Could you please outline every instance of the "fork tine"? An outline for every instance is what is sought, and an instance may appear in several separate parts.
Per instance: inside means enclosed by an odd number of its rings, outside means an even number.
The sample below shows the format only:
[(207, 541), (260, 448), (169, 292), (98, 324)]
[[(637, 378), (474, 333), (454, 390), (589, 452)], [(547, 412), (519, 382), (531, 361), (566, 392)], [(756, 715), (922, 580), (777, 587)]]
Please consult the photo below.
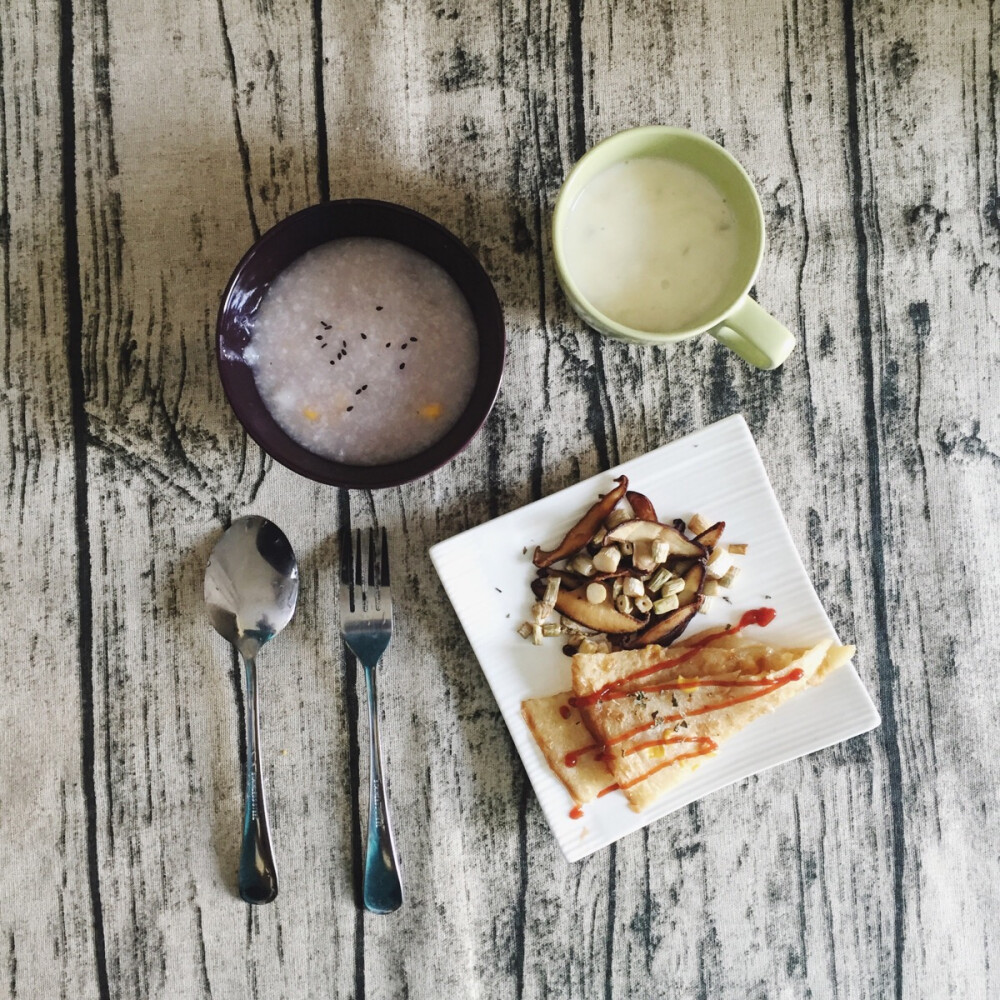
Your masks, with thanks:
[(376, 548), (375, 537), (373, 530), (369, 529), (366, 532), (367, 537), (368, 561), (368, 587), (373, 592), (375, 608), (380, 608), (380, 602), (379, 579)]
[(340, 580), (342, 587), (346, 587), (349, 600), (349, 608), (353, 612), (355, 608), (352, 568), (352, 555), (351, 532), (349, 527), (343, 526), (340, 530)]
[(365, 585), (365, 581), (363, 575), (361, 540), (361, 530), (357, 528), (356, 537), (356, 545), (354, 550), (355, 572), (355, 586), (362, 589)]
[(386, 528), (384, 526), (381, 530), (381, 585), (387, 588), (390, 586), (390, 578), (388, 545)]

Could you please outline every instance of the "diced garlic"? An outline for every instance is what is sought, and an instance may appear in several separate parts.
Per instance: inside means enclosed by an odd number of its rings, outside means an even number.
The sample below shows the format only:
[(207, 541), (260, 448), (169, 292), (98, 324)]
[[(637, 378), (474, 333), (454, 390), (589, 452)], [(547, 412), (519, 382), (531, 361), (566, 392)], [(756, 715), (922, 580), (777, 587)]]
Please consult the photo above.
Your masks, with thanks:
[(516, 629), (518, 633), (522, 638), (527, 639), (531, 637), (533, 629), (532, 623), (524, 622)]
[(719, 591), (719, 582), (717, 579), (709, 578), (704, 583), (702, 592), (706, 598), (716, 596)]
[(705, 596), (699, 608), (698, 609), (698, 613), (705, 614), (707, 613), (714, 599), (712, 596)]
[(622, 593), (632, 598), (639, 597), (645, 593), (645, 587), (641, 580), (634, 577), (629, 576), (624, 578), (622, 586)]
[(562, 634), (562, 626), (558, 623), (553, 622), (551, 623), (547, 623), (542, 626), (542, 634), (546, 637), (555, 637)]
[(730, 543), (727, 547), (730, 554), (735, 555), (745, 555), (748, 550), (748, 543)]
[(596, 546), (601, 546), (603, 543), (607, 533), (607, 529), (602, 526), (597, 530), (590, 543)]
[(652, 543), (647, 541), (642, 541), (634, 543), (633, 554), (633, 566), (638, 570), (642, 572), (650, 572), (656, 567), (658, 560), (654, 559), (652, 552)]
[(592, 560), (588, 555), (580, 554), (572, 560), (569, 566), (571, 570), (583, 576), (588, 577), (594, 574), (594, 565)]
[(666, 561), (670, 554), (670, 547), (669, 543), (661, 539), (655, 539), (652, 543), (652, 556), (655, 563), (662, 563)]
[(616, 600), (622, 592), (623, 581), (622, 577), (617, 577), (613, 579), (612, 586), (612, 598)]
[(728, 551), (726, 551), (720, 547), (716, 547), (708, 561), (708, 565), (716, 576), (720, 576), (724, 575), (732, 564), (732, 558)]
[(719, 587), (729, 588), (733, 586), (736, 578), (740, 572), (740, 567), (733, 565), (727, 571), (719, 580)]
[(677, 609), (679, 605), (679, 600), (676, 594), (661, 598), (652, 604), (652, 608), (653, 612), (658, 615), (662, 615), (668, 613)]
[(610, 545), (599, 550), (592, 559), (595, 570), (601, 573), (612, 573), (616, 571), (621, 559), (622, 553), (616, 546)]
[(597, 644), (591, 638), (583, 638), (578, 647), (578, 652), (586, 654), (596, 653), (598, 649)]
[(532, 605), (531, 609), (532, 623), (540, 625), (549, 617), (553, 610), (553, 605), (539, 600)]
[(707, 521), (702, 515), (696, 513), (689, 519), (688, 528), (691, 534), (696, 535), (700, 534), (705, 531), (710, 527), (712, 522)]
[(605, 602), (607, 598), (607, 590), (604, 584), (597, 582), (593, 582), (588, 585), (586, 589), (586, 597), (589, 603), (594, 604), (600, 604)]
[[(559, 577), (555, 576), (549, 576), (546, 581), (546, 586), (543, 598), (543, 603), (553, 608), (556, 602), (561, 581)], [(551, 613), (551, 609), (546, 616)]]
[(605, 520), (605, 524), (608, 530), (612, 530), (619, 525), (626, 521), (631, 520), (630, 515), (621, 507), (616, 507), (610, 512)]

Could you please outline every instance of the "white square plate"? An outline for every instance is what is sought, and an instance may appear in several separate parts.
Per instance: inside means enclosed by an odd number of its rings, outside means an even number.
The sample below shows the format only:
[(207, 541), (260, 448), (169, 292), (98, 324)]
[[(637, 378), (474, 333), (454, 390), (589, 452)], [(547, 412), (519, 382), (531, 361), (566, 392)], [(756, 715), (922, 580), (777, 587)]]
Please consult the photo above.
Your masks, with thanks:
[(747, 555), (739, 558), (742, 572), (731, 593), (732, 606), (716, 598), (709, 613), (697, 616), (689, 631), (736, 622), (743, 611), (765, 605), (778, 611), (766, 637), (775, 644), (805, 646), (836, 636), (797, 553), (747, 425), (741, 416), (733, 416), (592, 478), (442, 542), (430, 549), (431, 558), (492, 690), (548, 822), (568, 861), (575, 861), (716, 790), (748, 776), (870, 730), (880, 723), (879, 715), (852, 665), (845, 666), (736, 735), (689, 777), (641, 814), (633, 812), (622, 795), (610, 795), (585, 806), (583, 820), (571, 820), (572, 798), (546, 762), (520, 714), (525, 698), (550, 695), (570, 689), (570, 666), (559, 639), (548, 639), (539, 648), (521, 638), (514, 629), (526, 618), (534, 599), (529, 588), (535, 572), (530, 558), (536, 544), (551, 549), (582, 514), (624, 472), (632, 488), (649, 496), (662, 519), (688, 518), (694, 513), (726, 521), (725, 541), (750, 543)]

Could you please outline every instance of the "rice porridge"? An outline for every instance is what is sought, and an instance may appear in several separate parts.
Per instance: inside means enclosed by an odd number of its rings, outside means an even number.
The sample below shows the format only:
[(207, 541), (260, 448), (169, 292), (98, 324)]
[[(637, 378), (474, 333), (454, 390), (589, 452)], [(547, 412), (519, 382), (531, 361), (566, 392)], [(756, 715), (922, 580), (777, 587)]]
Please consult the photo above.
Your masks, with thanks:
[(383, 465), (419, 454), (442, 437), (456, 422), (470, 400), (478, 372), (478, 336), (471, 309), (456, 283), (441, 267), (422, 254), (391, 240), (350, 236), (311, 249), (280, 274), (265, 295), (253, 322), (251, 341), (245, 353), (264, 405), (288, 436), (318, 455), (352, 465)]

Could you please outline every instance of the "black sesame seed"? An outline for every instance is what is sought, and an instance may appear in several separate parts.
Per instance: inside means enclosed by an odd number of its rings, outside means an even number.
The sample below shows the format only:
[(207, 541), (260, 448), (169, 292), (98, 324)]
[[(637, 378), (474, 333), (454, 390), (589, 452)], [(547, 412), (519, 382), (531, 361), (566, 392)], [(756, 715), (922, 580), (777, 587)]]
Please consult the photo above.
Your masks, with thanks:
[(403, 350), (407, 349), (408, 344), (407, 343), (403, 343), (401, 346), (402, 351)]
[(320, 345), (321, 347), (321, 349), (325, 349), (328, 345), (328, 342), (325, 342)]
[(323, 335), (319, 334), (321, 335), (316, 335), (315, 338), (316, 340), (321, 341), (323, 340)]
[(364, 391), (368, 389), (368, 384), (364, 384), (361, 388), (362, 388), (362, 391)]
[(387, 348), (391, 347), (391, 342), (387, 342), (385, 346)]
[(343, 339), (342, 344), (343, 347), (346, 351), (347, 345), (347, 341)]
[(325, 329), (328, 330), (332, 328), (331, 324), (328, 323), (324, 321), (320, 321), (321, 326)]
[(354, 408), (353, 406), (348, 406), (347, 408), (347, 412), (351, 412)]
[(400, 371), (401, 370), (405, 368), (405, 363), (401, 363), (399, 366)]
[(330, 365), (335, 365), (336, 361), (335, 359), (331, 359), (329, 362)]
[(379, 305), (377, 306), (376, 307), (376, 311), (382, 311), (383, 307), (384, 306)]
[(362, 332), (360, 335), (361, 337), (361, 339), (365, 340), (367, 339), (367, 335), (366, 334)]
[(355, 395), (360, 395), (363, 390), (359, 388), (360, 389), (356, 390)]
[(409, 338), (410, 342), (417, 342), (418, 338), (414, 336)]

